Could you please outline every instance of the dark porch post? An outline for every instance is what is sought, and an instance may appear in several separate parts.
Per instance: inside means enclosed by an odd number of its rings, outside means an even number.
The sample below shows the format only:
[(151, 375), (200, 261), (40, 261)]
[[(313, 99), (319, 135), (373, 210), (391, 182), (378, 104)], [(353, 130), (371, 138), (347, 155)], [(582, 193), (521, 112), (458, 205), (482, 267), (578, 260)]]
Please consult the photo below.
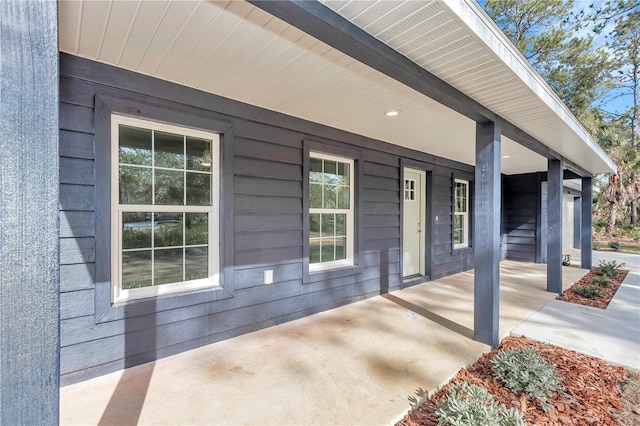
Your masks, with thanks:
[(474, 206), (473, 216), (474, 220), (474, 263), (475, 267), (474, 282), (474, 339), (483, 343), (490, 345), (494, 348), (498, 345), (499, 335), (499, 281), (501, 202), (501, 130), (495, 123), (476, 123), (476, 152)]
[(0, 425), (59, 424), (59, 331), (58, 192), (58, 44), (57, 1), (30, 0), (26, 1), (0, 1), (0, 206), (0, 339)]
[(554, 160), (550, 159), (548, 162), (548, 189), (547, 212), (547, 291), (562, 294), (562, 214), (563, 180), (563, 162), (560, 160)]
[(582, 178), (581, 207), (581, 267), (584, 269), (591, 269), (592, 265), (592, 209), (593, 197), (592, 176)]
[(573, 248), (579, 249), (581, 246), (581, 230), (582, 216), (581, 212), (582, 206), (581, 197), (574, 197), (574, 208), (573, 215), (574, 213), (573, 232)]

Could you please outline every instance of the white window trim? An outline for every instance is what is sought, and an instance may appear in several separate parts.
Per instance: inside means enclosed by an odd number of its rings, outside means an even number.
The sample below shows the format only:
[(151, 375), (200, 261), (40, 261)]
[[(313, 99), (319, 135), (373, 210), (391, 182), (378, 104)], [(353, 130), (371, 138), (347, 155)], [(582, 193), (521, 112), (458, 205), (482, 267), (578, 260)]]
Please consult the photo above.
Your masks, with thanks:
[[(122, 302), (139, 299), (184, 292), (219, 286), (220, 281), (219, 256), (219, 170), (213, 166), (219, 167), (220, 140), (218, 134), (172, 125), (113, 114), (111, 118), (111, 275), (112, 303)], [(212, 171), (211, 192), (212, 206), (156, 205), (145, 205), (119, 204), (119, 125), (127, 125), (151, 130), (178, 134), (211, 140), (211, 157)], [(121, 289), (122, 255), (121, 251), (122, 233), (122, 213), (128, 211), (165, 212), (181, 212), (208, 213), (208, 248), (209, 258), (208, 272), (209, 278), (133, 289)]]
[[(469, 181), (460, 179), (454, 179), (454, 183), (460, 183), (465, 184), (466, 191), (465, 196), (465, 212), (456, 212), (457, 198), (457, 192), (454, 186), (454, 203), (453, 208), (454, 212), (454, 216), (462, 216), (463, 218), (462, 222), (464, 231), (463, 234), (463, 239), (462, 243), (454, 244), (454, 249), (465, 248), (469, 246)], [(454, 219), (453, 227), (455, 227), (455, 221)]]
[[(346, 259), (319, 263), (313, 263), (309, 262), (309, 272), (312, 273), (353, 266), (354, 264), (354, 235), (355, 231), (354, 220), (354, 213), (355, 209), (354, 202), (355, 198), (354, 194), (355, 190), (354, 184), (355, 180), (354, 177), (355, 171), (353, 159), (311, 151), (309, 157), (313, 158), (346, 163), (350, 165), (349, 181), (350, 193), (349, 195), (350, 199), (350, 209), (330, 209), (312, 208), (308, 205), (308, 214), (320, 213), (335, 214), (346, 214), (346, 246), (345, 248), (347, 255)], [(306, 243), (309, 245), (309, 239)], [(309, 179), (308, 175), (305, 179)]]

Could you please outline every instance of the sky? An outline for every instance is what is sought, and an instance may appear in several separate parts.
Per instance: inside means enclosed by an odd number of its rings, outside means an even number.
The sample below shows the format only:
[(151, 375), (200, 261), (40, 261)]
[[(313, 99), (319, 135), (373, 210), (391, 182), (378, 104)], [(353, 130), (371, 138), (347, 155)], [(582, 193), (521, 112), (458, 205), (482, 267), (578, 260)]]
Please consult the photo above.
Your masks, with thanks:
[[(631, 93), (619, 90), (609, 92), (606, 96), (594, 103), (595, 106), (599, 106), (607, 112), (615, 114), (619, 114), (624, 112), (631, 108), (633, 101)], [(607, 40), (606, 35), (610, 33), (615, 24), (612, 20), (598, 35), (593, 30), (593, 25), (576, 32), (575, 36), (587, 36), (592, 37), (596, 47), (602, 47), (607, 50), (606, 44)], [(596, 8), (604, 6), (607, 0), (574, 0), (573, 13), (577, 14), (583, 10), (588, 12), (594, 9), (589, 6)], [(482, 6), (487, 0), (477, 0)]]
[[(594, 105), (599, 106), (606, 111), (610, 113), (617, 114), (623, 113), (631, 108), (633, 101), (632, 94), (628, 91), (622, 90), (610, 91), (603, 99), (596, 102)], [(604, 29), (599, 34), (595, 34), (593, 30), (593, 25), (589, 27), (585, 28), (581, 31), (576, 33), (576, 35), (589, 36), (593, 38), (594, 46), (598, 47), (602, 47), (608, 50), (606, 46), (607, 39), (606, 35), (612, 31), (615, 25), (615, 21), (610, 21)], [(595, 8), (604, 6), (605, 1), (601, 0), (574, 0), (574, 5), (573, 10), (576, 14), (583, 10), (588, 11), (592, 5)]]

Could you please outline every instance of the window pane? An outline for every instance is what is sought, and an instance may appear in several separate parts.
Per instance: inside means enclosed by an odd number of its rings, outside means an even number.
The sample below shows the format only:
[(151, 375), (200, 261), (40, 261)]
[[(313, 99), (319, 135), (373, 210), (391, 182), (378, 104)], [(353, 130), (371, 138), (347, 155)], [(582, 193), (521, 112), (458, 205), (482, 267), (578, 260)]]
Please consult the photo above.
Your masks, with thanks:
[(205, 171), (211, 171), (211, 142), (207, 140), (190, 137), (186, 137), (186, 148), (187, 158), (186, 165), (188, 170)]
[(154, 133), (155, 151), (155, 167), (160, 167), (180, 169), (184, 169), (184, 137), (179, 135), (155, 131)]
[(208, 215), (205, 213), (185, 213), (186, 237), (185, 241), (186, 245), (208, 244)]
[(151, 248), (151, 232), (153, 227), (151, 219), (151, 213), (135, 212), (124, 212), (122, 218), (123, 225), (122, 236), (122, 249), (147, 248)]
[(152, 261), (151, 250), (145, 250), (141, 251), (122, 252), (122, 289), (130, 289), (144, 287), (152, 285), (151, 279), (152, 269)]
[(211, 205), (211, 175), (203, 173), (192, 173), (186, 172), (186, 188), (187, 194), (186, 205), (203, 206)]
[(321, 235), (324, 239), (324, 237), (333, 237), (335, 230), (335, 215), (331, 214), (322, 214), (322, 230)]
[(335, 241), (335, 260), (340, 260), (345, 259), (347, 258), (346, 253), (346, 238), (336, 238)]
[(184, 176), (182, 171), (156, 170), (155, 173), (155, 204), (160, 205), (184, 205)]
[(324, 160), (324, 181), (334, 185), (337, 185), (339, 182), (339, 178), (337, 172), (337, 163), (334, 161)]
[(309, 198), (310, 208), (322, 208), (322, 185), (315, 183), (310, 183)]
[(158, 247), (183, 246), (183, 213), (154, 213), (155, 222), (154, 233), (154, 247)]
[(119, 140), (120, 144), (119, 151), (119, 159), (120, 163), (151, 166), (152, 164), (152, 134), (151, 130), (143, 129), (121, 125), (119, 127)]
[(336, 191), (337, 187), (332, 185), (323, 185), (323, 208), (336, 208)]
[(152, 172), (150, 168), (144, 168), (132, 166), (119, 166), (120, 204), (152, 204), (152, 187), (151, 180)]
[(349, 179), (350, 173), (350, 165), (346, 163), (338, 163), (338, 174), (340, 177), (340, 184), (343, 185), (349, 186), (350, 178)]
[(314, 158), (310, 158), (310, 183), (323, 183), (322, 166), (323, 161), (320, 159)]
[(182, 282), (183, 280), (183, 248), (177, 249), (159, 249), (154, 251), (154, 285), (158, 285), (171, 283)]
[(336, 214), (335, 217), (336, 217), (335, 228), (335, 235), (338, 236), (346, 236), (346, 219), (347, 215), (345, 214)]
[(194, 248), (185, 248), (185, 281), (200, 279), (208, 277), (208, 247), (198, 247)]
[(321, 261), (324, 262), (328, 262), (336, 260), (334, 250), (335, 238), (322, 238)]
[(350, 188), (347, 186), (341, 186), (337, 188), (338, 193), (337, 194), (337, 208), (342, 209), (349, 209), (350, 207)]
[(320, 236), (321, 228), (320, 229), (321, 214), (310, 214), (310, 236), (311, 238), (318, 237)]

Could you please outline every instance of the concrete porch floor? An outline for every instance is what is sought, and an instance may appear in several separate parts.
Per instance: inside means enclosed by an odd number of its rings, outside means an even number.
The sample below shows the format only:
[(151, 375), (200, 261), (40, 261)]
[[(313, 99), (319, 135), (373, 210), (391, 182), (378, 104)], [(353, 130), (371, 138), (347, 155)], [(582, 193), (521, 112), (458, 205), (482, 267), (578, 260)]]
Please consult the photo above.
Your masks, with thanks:
[[(309, 424), (389, 424), (404, 414), (414, 401), (445, 382), (466, 364), (471, 363), (490, 348), (471, 339), (473, 326), (473, 270), (366, 300), (135, 367), (61, 388), (61, 423), (117, 425), (138, 424), (276, 425)], [(556, 295), (546, 292), (546, 265), (503, 261), (501, 267), (500, 336), (504, 336)], [(563, 270), (563, 287), (567, 288), (585, 274), (585, 270), (565, 266)]]

